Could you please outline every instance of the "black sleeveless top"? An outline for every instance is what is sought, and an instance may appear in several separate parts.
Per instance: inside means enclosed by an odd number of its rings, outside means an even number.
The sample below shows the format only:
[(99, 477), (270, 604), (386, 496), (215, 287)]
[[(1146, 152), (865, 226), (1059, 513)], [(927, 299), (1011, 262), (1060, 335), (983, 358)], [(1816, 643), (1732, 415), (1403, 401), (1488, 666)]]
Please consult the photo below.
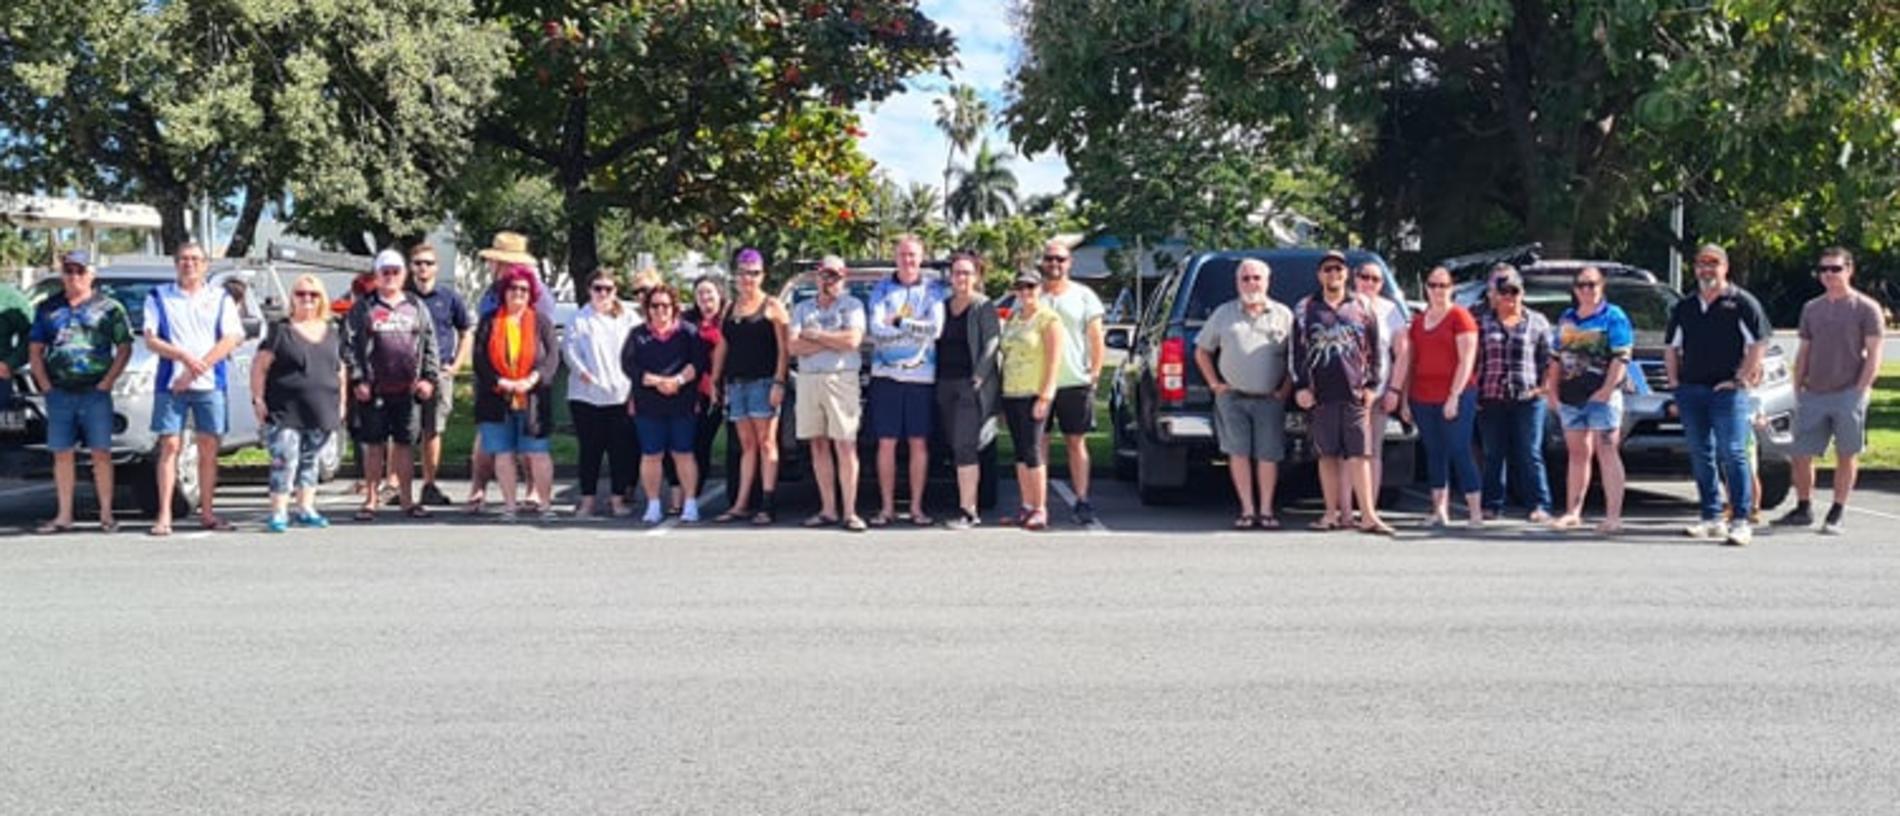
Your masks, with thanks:
[(763, 300), (758, 310), (750, 315), (740, 316), (735, 309), (730, 309), (721, 326), (722, 337), (727, 346), (724, 376), (728, 382), (773, 378), (775, 374), (779, 349), (775, 324), (766, 316), (767, 306)]

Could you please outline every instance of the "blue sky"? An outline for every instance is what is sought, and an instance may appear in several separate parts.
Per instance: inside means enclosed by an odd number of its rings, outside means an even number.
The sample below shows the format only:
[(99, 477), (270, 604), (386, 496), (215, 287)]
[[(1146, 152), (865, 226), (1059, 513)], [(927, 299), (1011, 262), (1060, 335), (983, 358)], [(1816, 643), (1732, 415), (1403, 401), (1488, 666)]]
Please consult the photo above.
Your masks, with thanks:
[[(861, 146), (900, 186), (916, 181), (940, 187), (948, 143), (935, 126), (934, 102), (950, 84), (940, 74), (916, 77), (909, 92), (891, 97), (875, 106), (860, 106), (867, 135)], [(1002, 109), (1004, 86), (1019, 49), (1007, 0), (922, 0), (923, 13), (951, 30), (956, 36), (961, 67), (954, 70), (956, 81), (972, 85), (989, 103), (993, 112)], [(1029, 160), (1019, 156), (1009, 165), (1018, 178), (1020, 196), (1061, 192), (1068, 167), (1055, 153), (1044, 153)], [(1004, 131), (993, 126), (989, 134), (993, 149), (1014, 151)], [(967, 158), (959, 156), (958, 163), (967, 165)]]

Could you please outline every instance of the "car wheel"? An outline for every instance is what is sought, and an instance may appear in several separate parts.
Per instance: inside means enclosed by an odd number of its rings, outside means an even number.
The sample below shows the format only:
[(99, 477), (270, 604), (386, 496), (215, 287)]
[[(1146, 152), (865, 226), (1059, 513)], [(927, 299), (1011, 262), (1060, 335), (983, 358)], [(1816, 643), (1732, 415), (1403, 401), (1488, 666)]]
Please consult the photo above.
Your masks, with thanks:
[(1181, 498), (1181, 484), (1156, 482), (1159, 473), (1179, 471), (1179, 467), (1162, 465), (1161, 460), (1165, 457), (1180, 457), (1182, 452), (1143, 441), (1138, 443), (1138, 452), (1136, 481), (1139, 500), (1143, 505), (1166, 505), (1178, 503)]
[(1787, 463), (1763, 463), (1759, 475), (1761, 483), (1761, 495), (1756, 498), (1756, 508), (1764, 513), (1777, 507), (1784, 502), (1791, 488), (1791, 466)]

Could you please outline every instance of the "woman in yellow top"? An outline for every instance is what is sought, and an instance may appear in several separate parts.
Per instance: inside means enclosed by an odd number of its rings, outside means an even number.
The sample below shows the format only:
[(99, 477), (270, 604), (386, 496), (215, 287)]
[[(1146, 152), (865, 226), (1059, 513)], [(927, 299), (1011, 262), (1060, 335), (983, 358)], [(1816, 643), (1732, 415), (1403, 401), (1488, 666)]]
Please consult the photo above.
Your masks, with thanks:
[(1002, 406), (1013, 444), (1022, 509), (1015, 521), (1028, 530), (1041, 530), (1047, 527), (1047, 471), (1041, 455), (1050, 407), (1056, 391), (1057, 362), (1062, 352), (1063, 332), (1059, 316), (1039, 303), (1041, 275), (1032, 269), (1020, 272), (1013, 284), (1018, 306), (1001, 329)]

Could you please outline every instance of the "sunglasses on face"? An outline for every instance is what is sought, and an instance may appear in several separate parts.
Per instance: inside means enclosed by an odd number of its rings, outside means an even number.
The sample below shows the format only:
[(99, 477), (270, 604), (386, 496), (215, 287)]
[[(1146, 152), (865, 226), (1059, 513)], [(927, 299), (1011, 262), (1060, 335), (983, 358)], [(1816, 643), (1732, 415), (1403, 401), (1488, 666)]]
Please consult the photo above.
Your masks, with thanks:
[(646, 306), (649, 311), (664, 310), (671, 310), (676, 307), (671, 301), (653, 301)]
[(61, 269), (62, 275), (70, 277), (84, 276), (90, 272), (89, 268), (77, 266), (66, 266)]
[(1333, 274), (1344, 273), (1346, 270), (1344, 266), (1336, 264), (1327, 264), (1320, 267), (1318, 271), (1322, 274)]
[(1499, 287), (1496, 291), (1499, 296), (1506, 297), (1518, 297), (1521, 293), (1521, 289), (1514, 287)]
[(765, 271), (761, 268), (742, 268), (738, 269), (738, 275), (742, 277), (750, 277), (763, 275)]
[(1370, 273), (1366, 274), (1359, 274), (1355, 276), (1358, 281), (1369, 282), (1383, 282), (1383, 276), (1375, 273)]
[(1427, 289), (1436, 290), (1442, 290), (1451, 289), (1453, 285), (1449, 282), (1428, 282), (1425, 284)]
[(410, 262), (413, 266), (421, 268), (422, 267), (434, 268), (438, 265), (436, 260), (432, 259), (415, 259)]
[(294, 293), (293, 297), (299, 300), (322, 300), (323, 294), (313, 291), (298, 291)]
[(1839, 273), (1845, 271), (1846, 266), (1837, 264), (1823, 264), (1815, 266), (1814, 271), (1818, 274)]
[(1058, 255), (1044, 255), (1041, 260), (1048, 263), (1066, 263), (1070, 260), (1070, 256)]
[(1575, 282), (1574, 287), (1581, 290), (1592, 290), (1596, 289), (1600, 286), (1600, 282), (1592, 280), (1587, 281), (1579, 281)]
[(1258, 275), (1242, 275), (1238, 279), (1243, 282), (1253, 282), (1265, 280), (1264, 276)]
[(591, 291), (598, 293), (612, 293), (616, 291), (616, 287), (612, 285), (596, 285), (591, 287)]

